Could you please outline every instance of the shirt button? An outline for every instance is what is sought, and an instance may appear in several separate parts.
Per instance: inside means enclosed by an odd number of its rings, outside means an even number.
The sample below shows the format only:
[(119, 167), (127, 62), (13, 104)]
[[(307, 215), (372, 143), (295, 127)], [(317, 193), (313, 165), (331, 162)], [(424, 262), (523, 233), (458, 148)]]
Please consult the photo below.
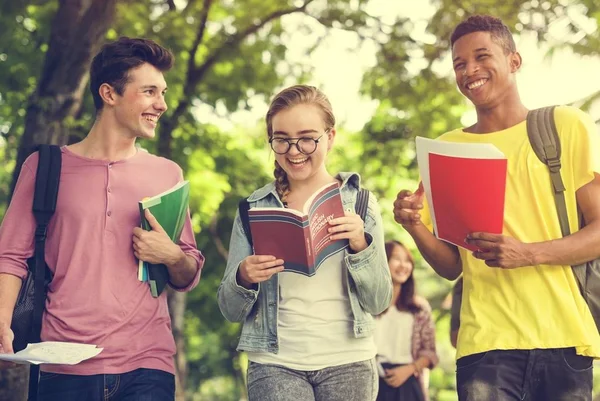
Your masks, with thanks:
[(107, 189), (108, 194), (109, 193), (111, 193), (111, 189), (109, 186)]
[(108, 164), (108, 168), (112, 168), (112, 164)]
[(107, 214), (109, 217), (111, 216), (112, 212), (110, 211), (108, 211)]

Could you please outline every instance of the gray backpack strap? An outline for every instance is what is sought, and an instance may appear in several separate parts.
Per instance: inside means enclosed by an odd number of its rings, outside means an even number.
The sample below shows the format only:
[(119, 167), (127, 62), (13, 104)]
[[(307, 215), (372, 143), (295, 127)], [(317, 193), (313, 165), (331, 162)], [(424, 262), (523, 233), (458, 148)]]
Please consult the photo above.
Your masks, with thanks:
[(532, 148), (540, 161), (548, 166), (550, 173), (554, 196), (558, 214), (561, 230), (563, 237), (570, 235), (570, 231), (566, 204), (564, 195), (565, 187), (560, 173), (561, 165), (561, 146), (554, 119), (554, 106), (529, 111), (527, 118), (527, 131)]
[[(527, 118), (527, 131), (530, 143), (536, 155), (549, 169), (557, 212), (563, 237), (570, 235), (570, 230), (567, 210), (564, 193), (565, 187), (560, 173), (561, 165), (561, 146), (554, 118), (554, 112), (555, 106), (551, 106), (529, 111)], [(572, 269), (580, 287), (580, 289), (585, 295), (586, 281), (585, 263), (581, 265), (573, 266)]]

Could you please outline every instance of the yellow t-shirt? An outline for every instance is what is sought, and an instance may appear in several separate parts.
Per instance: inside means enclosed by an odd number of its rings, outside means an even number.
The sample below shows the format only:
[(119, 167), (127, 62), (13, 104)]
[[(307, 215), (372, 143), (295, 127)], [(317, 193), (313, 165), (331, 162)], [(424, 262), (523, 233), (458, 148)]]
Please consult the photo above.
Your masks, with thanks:
[[(523, 349), (576, 347), (578, 354), (600, 358), (600, 336), (587, 306), (578, 289), (577, 283), (570, 266), (557, 266), (543, 265), (510, 269), (490, 268), (482, 261), (474, 258), (469, 251), (459, 248), (463, 264), (464, 287), (456, 358), (490, 350), (505, 349)], [(474, 134), (458, 129), (439, 136), (439, 140), (470, 143), (492, 143), (506, 155), (508, 163), (503, 233), (526, 243), (546, 241), (562, 237), (547, 166), (537, 158), (528, 140), (525, 121), (505, 130), (486, 134)], [(591, 117), (574, 107), (556, 107), (555, 117), (562, 147), (562, 176), (566, 189), (566, 196), (571, 232), (578, 231), (578, 221), (575, 191), (594, 179), (594, 173), (600, 174), (600, 137)], [(422, 215), (423, 223), (432, 227), (426, 208)]]

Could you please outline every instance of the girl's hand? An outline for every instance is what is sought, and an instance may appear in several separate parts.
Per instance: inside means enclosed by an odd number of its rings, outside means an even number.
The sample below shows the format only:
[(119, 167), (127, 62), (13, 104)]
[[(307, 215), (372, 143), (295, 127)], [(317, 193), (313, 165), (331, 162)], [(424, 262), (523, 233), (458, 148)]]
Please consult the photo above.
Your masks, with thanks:
[(412, 376), (416, 373), (414, 365), (410, 364), (386, 370), (386, 376), (384, 379), (387, 384), (392, 387), (397, 388), (403, 384)]
[(367, 248), (368, 244), (365, 237), (364, 230), (364, 223), (360, 216), (350, 211), (346, 211), (344, 217), (329, 220), (330, 227), (328, 230), (331, 235), (331, 240), (348, 239), (350, 248), (353, 252), (357, 253)]
[(273, 256), (267, 255), (250, 255), (242, 261), (238, 270), (237, 277), (238, 283), (244, 287), (250, 289), (254, 284), (266, 281), (272, 277), (276, 273), (281, 272), (284, 268), (282, 259), (277, 259)]

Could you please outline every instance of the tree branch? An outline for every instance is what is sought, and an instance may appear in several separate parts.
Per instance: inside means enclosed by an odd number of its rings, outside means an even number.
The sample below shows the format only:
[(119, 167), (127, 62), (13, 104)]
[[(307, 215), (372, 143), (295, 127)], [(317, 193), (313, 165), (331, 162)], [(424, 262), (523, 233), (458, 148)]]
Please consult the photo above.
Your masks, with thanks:
[(195, 70), (195, 60), (198, 49), (203, 40), (204, 35), (206, 30), (206, 26), (208, 19), (209, 11), (212, 4), (212, 0), (204, 0), (202, 10), (200, 16), (200, 22), (195, 40), (194, 41), (190, 52), (190, 56), (188, 62), (188, 72)]
[(214, 213), (213, 217), (209, 226), (209, 232), (211, 233), (213, 241), (219, 254), (219, 255), (223, 257), (226, 262), (228, 258), (228, 251), (224, 245), (218, 234), (217, 226), (218, 220), (218, 213)]
[(188, 70), (188, 85), (193, 87), (202, 79), (205, 74), (220, 58), (225, 51), (237, 47), (249, 36), (257, 32), (263, 27), (272, 21), (287, 15), (299, 12), (304, 12), (309, 4), (315, 0), (306, 0), (302, 6), (293, 8), (277, 10), (266, 16), (262, 20), (255, 24), (249, 26), (245, 29), (235, 34), (228, 37), (223, 44), (216, 49), (204, 62), (201, 66)]
[(174, 2), (174, 0), (166, 0), (166, 4), (168, 5), (169, 9), (169, 11), (176, 11), (176, 6)]

